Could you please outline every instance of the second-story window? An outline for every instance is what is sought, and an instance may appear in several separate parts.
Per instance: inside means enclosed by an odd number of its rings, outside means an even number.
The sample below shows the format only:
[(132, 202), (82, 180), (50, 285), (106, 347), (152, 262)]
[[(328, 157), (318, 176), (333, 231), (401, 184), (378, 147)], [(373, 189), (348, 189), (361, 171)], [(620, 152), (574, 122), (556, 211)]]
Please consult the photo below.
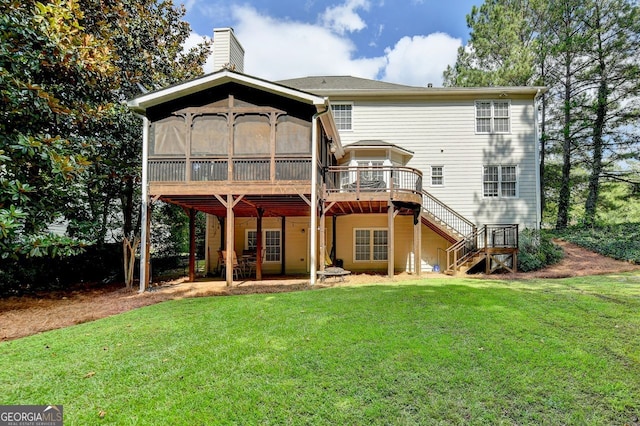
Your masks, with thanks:
[(331, 107), (335, 122), (338, 130), (352, 130), (352, 104), (332, 104)]
[(475, 103), (476, 119), (476, 133), (487, 134), (496, 133), (503, 134), (510, 133), (510, 101), (478, 101)]
[(431, 166), (431, 186), (443, 186), (444, 184), (444, 179), (443, 166)]

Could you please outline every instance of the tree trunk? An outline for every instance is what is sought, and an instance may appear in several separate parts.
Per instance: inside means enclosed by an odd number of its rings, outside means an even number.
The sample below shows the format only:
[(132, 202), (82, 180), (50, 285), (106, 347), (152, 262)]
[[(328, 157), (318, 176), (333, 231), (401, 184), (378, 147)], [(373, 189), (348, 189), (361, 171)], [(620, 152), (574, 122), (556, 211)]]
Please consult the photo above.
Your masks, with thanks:
[(540, 166), (539, 164), (540, 172), (540, 206), (541, 214), (543, 214), (546, 206), (545, 189), (545, 169), (546, 141), (546, 117), (547, 95), (543, 93), (542, 98), (541, 123), (540, 140)]
[(596, 218), (597, 203), (599, 195), (599, 186), (602, 169), (603, 145), (603, 137), (605, 122), (608, 111), (607, 105), (608, 99), (608, 82), (606, 72), (606, 63), (603, 54), (603, 49), (600, 18), (600, 8), (596, 5), (596, 19), (595, 26), (598, 42), (598, 74), (600, 81), (595, 111), (596, 115), (593, 127), (593, 153), (591, 174), (589, 178), (588, 195), (585, 204), (585, 224), (589, 226), (593, 226)]
[(556, 229), (565, 229), (568, 223), (570, 200), (570, 183), (571, 161), (571, 151), (572, 147), (571, 132), (571, 61), (568, 54), (565, 59), (565, 84), (564, 107), (563, 148), (563, 165), (562, 170), (561, 185), (559, 194), (557, 220), (556, 225)]

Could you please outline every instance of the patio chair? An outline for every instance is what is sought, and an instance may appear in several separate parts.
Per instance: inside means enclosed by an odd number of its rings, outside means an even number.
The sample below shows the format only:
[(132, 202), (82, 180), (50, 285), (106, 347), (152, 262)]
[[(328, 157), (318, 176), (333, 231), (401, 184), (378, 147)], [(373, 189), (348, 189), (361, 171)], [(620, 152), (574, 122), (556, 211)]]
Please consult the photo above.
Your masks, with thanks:
[[(235, 279), (239, 279), (244, 277), (243, 271), (237, 259), (237, 254), (233, 250), (232, 256), (233, 278)], [(225, 278), (226, 274), (227, 256), (227, 251), (221, 251), (222, 257), (221, 277)]]

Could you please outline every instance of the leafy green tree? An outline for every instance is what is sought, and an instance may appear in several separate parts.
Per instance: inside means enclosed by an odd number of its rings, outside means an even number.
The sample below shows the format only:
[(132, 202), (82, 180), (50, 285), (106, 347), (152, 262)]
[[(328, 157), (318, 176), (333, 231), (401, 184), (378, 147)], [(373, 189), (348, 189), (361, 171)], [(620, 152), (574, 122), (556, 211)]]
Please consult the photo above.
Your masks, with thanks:
[(80, 21), (83, 15), (77, 2), (73, 0), (53, 0), (46, 4), (32, 1), (0, 0), (0, 114), (0, 257), (9, 257), (72, 254), (86, 242), (53, 235), (47, 232), (48, 225), (70, 213), (68, 201), (77, 197), (81, 180), (90, 164), (90, 128), (103, 114), (102, 107), (110, 97), (108, 90), (113, 78), (112, 54), (107, 42), (84, 32)]
[(539, 7), (535, 0), (486, 0), (480, 7), (474, 6), (467, 18), (467, 25), (471, 30), (469, 44), (459, 48), (456, 65), (447, 67), (444, 73), (445, 86), (463, 86), (461, 87), (482, 86), (520, 86), (536, 84), (539, 79), (536, 63), (536, 45), (539, 28), (537, 7)]
[(185, 13), (184, 7), (174, 7), (171, 1), (146, 0), (142, 1), (130, 0), (111, 3), (94, 0), (80, 0), (85, 13), (82, 22), (88, 33), (111, 40), (116, 74), (116, 83), (108, 88), (111, 94), (111, 107), (101, 121), (94, 123), (94, 139), (89, 179), (85, 181), (83, 196), (79, 198), (76, 214), (72, 219), (72, 230), (102, 243), (106, 239), (130, 238), (140, 230), (139, 203), (142, 141), (141, 120), (133, 115), (122, 102), (140, 94), (142, 90), (159, 88), (195, 77), (203, 73), (202, 67), (210, 52), (210, 42), (206, 41), (188, 50), (183, 49), (190, 32), (189, 24), (182, 20)]

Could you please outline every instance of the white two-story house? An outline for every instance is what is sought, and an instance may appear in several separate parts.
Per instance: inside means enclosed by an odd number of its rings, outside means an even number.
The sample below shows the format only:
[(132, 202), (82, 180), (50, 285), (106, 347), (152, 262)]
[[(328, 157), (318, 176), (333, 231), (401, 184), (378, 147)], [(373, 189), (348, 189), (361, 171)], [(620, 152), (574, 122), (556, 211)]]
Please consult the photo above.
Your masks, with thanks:
[[(416, 273), (435, 270), (454, 272), (477, 266), (488, 272), (498, 268), (516, 269), (518, 229), (538, 228), (541, 220), (537, 110), (537, 98), (545, 89), (540, 87), (444, 88), (406, 86), (347, 76), (317, 76), (273, 82), (242, 74), (242, 48), (230, 29), (217, 30), (214, 42), (223, 52), (218, 60), (223, 69), (191, 81), (140, 96), (128, 102), (131, 109), (144, 116), (143, 204), (150, 207), (156, 199), (178, 204), (190, 212), (201, 211), (207, 214), (207, 267), (210, 272), (222, 270), (227, 283), (248, 278), (237, 273), (232, 256), (220, 256), (221, 252), (257, 257), (248, 272), (259, 279), (264, 274), (308, 274), (313, 283), (319, 270), (331, 263), (355, 272)], [(141, 288), (145, 288), (149, 278), (142, 267)], [(147, 219), (143, 238), (151, 230)], [(148, 250), (142, 260), (148, 263)]]

